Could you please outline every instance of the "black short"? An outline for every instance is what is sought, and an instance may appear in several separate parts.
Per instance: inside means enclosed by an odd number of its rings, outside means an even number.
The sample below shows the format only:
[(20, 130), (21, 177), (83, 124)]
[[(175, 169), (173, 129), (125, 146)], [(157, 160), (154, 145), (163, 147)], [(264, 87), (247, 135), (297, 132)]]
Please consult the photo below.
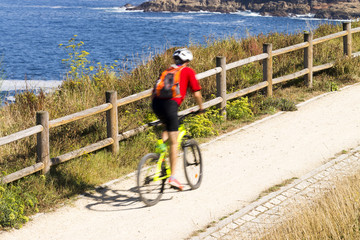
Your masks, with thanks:
[(178, 131), (179, 126), (178, 113), (178, 106), (177, 102), (174, 101), (169, 99), (164, 99), (154, 98), (152, 102), (152, 107), (154, 112), (163, 124), (165, 124), (165, 127), (167, 131)]

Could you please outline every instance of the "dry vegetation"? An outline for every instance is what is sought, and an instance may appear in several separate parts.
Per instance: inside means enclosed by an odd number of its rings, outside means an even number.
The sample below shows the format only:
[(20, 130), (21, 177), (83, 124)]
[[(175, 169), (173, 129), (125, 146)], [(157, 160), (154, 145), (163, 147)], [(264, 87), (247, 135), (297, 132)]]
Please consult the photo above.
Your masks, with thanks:
[(268, 231), (264, 237), (260, 238), (262, 240), (286, 240), (309, 239), (313, 240), (324, 239), (360, 239), (360, 178), (358, 173), (350, 177), (336, 181), (331, 189), (312, 202), (290, 207), (294, 210), (286, 214), (286, 220)]

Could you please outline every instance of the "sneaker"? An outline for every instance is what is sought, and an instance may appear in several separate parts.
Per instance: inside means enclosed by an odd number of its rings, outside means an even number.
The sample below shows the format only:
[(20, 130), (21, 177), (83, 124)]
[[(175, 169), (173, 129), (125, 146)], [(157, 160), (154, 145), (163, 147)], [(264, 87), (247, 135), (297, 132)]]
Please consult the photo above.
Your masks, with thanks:
[(175, 178), (171, 176), (168, 181), (169, 184), (171, 188), (178, 189), (176, 190), (182, 191), (183, 189), (183, 187), (179, 181)]

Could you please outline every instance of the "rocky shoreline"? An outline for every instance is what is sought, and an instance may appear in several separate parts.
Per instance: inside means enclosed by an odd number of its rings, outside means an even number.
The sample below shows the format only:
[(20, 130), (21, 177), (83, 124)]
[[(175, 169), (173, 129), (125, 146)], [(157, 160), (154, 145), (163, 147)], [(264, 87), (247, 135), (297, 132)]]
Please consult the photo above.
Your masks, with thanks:
[(159, 12), (163, 11), (178, 12), (201, 11), (205, 11), (227, 13), (250, 10), (250, 11), (259, 13), (265, 16), (288, 16), (304, 14), (311, 14), (316, 18), (339, 19), (355, 19), (360, 18), (360, 0), (344, 0), (340, 1), (334, 0), (289, 0), (277, 1), (255, 0), (153, 0), (142, 3), (138, 6), (124, 5), (129, 10), (142, 10), (148, 12)]

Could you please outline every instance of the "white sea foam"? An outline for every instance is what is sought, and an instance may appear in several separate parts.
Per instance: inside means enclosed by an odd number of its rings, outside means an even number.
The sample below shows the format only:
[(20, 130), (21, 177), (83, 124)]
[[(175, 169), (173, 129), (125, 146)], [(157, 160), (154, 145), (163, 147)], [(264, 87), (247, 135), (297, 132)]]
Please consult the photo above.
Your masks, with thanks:
[(109, 7), (105, 8), (91, 8), (94, 10), (101, 10), (107, 12), (124, 13), (139, 12), (143, 12), (143, 10), (126, 10), (129, 8), (123, 7)]
[(170, 19), (181, 19), (188, 20), (189, 19), (190, 20), (194, 18), (193, 16), (189, 15), (177, 15), (179, 16), (175, 16)]
[(311, 21), (329, 21), (338, 22), (336, 21), (345, 22), (349, 20), (338, 19), (334, 19), (320, 18), (314, 18), (315, 14), (312, 14), (308, 13), (310, 14), (299, 15), (289, 16), (289, 18), (300, 20)]
[(80, 6), (55, 6), (39, 5), (28, 5), (30, 6), (25, 6), (23, 7), (34, 8), (43, 8), (58, 9), (63, 9), (78, 8), (84, 8)]
[(223, 14), (220, 12), (213, 12), (201, 10), (199, 11), (190, 11), (187, 13), (194, 14), (194, 13), (199, 14), (199, 13), (202, 14)]
[(307, 14), (299, 14), (295, 15), (296, 17), (301, 18), (314, 18), (315, 14), (309, 13)]
[(0, 80), (0, 91), (15, 91), (20, 90), (18, 91), (27, 90), (36, 90), (41, 89), (46, 90), (55, 89), (61, 85), (62, 81), (60, 80), (26, 80), (28, 81), (22, 80)]
[(247, 11), (239, 11), (231, 13), (229, 14), (235, 14), (243, 16), (252, 16), (256, 17), (263, 16), (259, 13), (252, 12), (249, 10), (245, 10)]
[(28, 90), (36, 93), (40, 90), (42, 90), (47, 93), (51, 92), (55, 90), (61, 85), (62, 81), (60, 80), (26, 80), (28, 81), (22, 80), (0, 80), (0, 97), (2, 96), (3, 99), (0, 99), (0, 107), (5, 102), (11, 103), (15, 102), (15, 95), (18, 93)]

